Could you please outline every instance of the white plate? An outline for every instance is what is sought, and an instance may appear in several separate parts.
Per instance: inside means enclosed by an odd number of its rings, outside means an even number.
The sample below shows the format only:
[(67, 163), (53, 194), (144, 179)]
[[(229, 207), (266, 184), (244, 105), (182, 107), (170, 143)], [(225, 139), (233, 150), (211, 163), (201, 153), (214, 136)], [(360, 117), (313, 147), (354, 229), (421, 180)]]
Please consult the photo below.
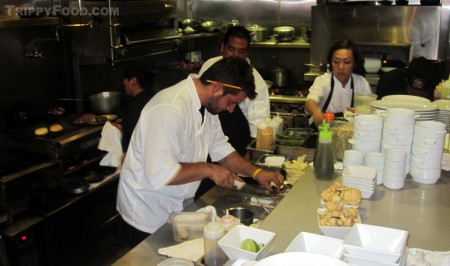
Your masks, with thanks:
[(384, 72), (388, 72), (396, 69), (398, 68), (392, 67), (381, 67), (380, 70)]
[(442, 99), (440, 99), (433, 102), (433, 103), (438, 105), (439, 110), (445, 110), (450, 111), (450, 100)]
[(432, 111), (438, 109), (438, 105), (436, 104), (431, 103), (411, 102), (394, 101), (390, 100), (379, 100), (372, 102), (370, 105), (375, 108), (383, 110), (389, 108), (402, 108), (415, 110), (419, 111)]
[(426, 103), (424, 104), (432, 102), (429, 99), (417, 96), (411, 95), (405, 95), (400, 94), (396, 95), (389, 95), (382, 97), (382, 100), (400, 101), (403, 102), (415, 102), (424, 103)]
[(287, 253), (282, 253), (274, 255), (268, 257), (263, 259), (255, 264), (257, 266), (271, 266), (278, 265), (301, 266), (347, 266), (348, 264), (342, 261), (332, 257), (320, 254), (304, 252), (285, 252)]

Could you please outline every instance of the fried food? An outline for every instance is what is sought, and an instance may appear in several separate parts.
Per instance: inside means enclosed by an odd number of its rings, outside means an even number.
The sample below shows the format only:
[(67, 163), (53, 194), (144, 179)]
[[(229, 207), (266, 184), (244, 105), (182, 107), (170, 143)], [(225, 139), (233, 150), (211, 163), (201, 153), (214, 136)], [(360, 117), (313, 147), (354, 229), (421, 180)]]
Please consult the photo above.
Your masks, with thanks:
[(46, 127), (43, 127), (35, 129), (34, 134), (38, 136), (40, 136), (48, 134), (48, 129)]
[(349, 209), (343, 209), (331, 211), (327, 210), (323, 211), (323, 210), (318, 211), (319, 219), (320, 226), (343, 227), (351, 227), (356, 223), (360, 222), (358, 214), (358, 210), (352, 207), (347, 208)]
[(63, 131), (63, 129), (62, 125), (58, 124), (52, 124), (50, 127), (50, 131), (53, 132), (58, 132)]
[(360, 204), (362, 196), (360, 190), (355, 188), (350, 188), (339, 183), (335, 183), (325, 190), (321, 192), (321, 197), (325, 203), (325, 206), (328, 210), (328, 207), (333, 210), (345, 206), (343, 205), (357, 206)]

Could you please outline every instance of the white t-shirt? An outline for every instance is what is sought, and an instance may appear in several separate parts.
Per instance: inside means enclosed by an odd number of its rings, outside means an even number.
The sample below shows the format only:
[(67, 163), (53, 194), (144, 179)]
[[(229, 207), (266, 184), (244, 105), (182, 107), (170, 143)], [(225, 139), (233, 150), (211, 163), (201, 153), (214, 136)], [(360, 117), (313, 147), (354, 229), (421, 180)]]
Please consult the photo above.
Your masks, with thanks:
[(169, 213), (183, 210), (183, 201), (193, 198), (199, 185), (200, 181), (179, 185), (166, 185), (178, 172), (181, 167), (180, 162), (206, 162), (209, 153), (213, 161), (221, 160), (235, 150), (227, 141), (229, 139), (224, 135), (217, 115), (212, 115), (205, 109), (203, 125), (200, 110), (201, 104), (192, 77), (188, 78), (171, 87), (165, 89), (156, 94), (143, 109), (140, 117), (132, 135), (128, 151), (121, 171), (117, 199), (117, 209), (125, 221), (141, 231), (152, 233), (168, 221)]
[[(270, 117), (270, 110), (269, 93), (268, 88), (266, 83), (262, 77), (254, 67), (253, 69), (253, 74), (255, 82), (255, 90), (257, 94), (256, 98), (253, 101), (247, 98), (239, 104), (239, 108), (240, 107), (248, 122), (249, 122), (250, 134), (252, 138), (256, 138), (257, 132), (257, 126), (260, 121), (266, 118)], [(201, 75), (212, 65), (223, 58), (223, 56), (219, 56), (210, 59), (205, 62), (202, 66), (198, 74)], [(247, 62), (250, 63), (249, 59), (247, 57)]]
[[(344, 88), (340, 82), (333, 76), (334, 82), (334, 88), (332, 97), (326, 112), (335, 113), (344, 112), (346, 108), (351, 106), (352, 97), (351, 78), (347, 83)], [(331, 73), (326, 73), (316, 78), (313, 84), (309, 89), (309, 93), (306, 99), (311, 99), (316, 102), (320, 109), (322, 109), (330, 93), (331, 89)], [(369, 84), (365, 78), (357, 74), (352, 74), (353, 81), (354, 85), (354, 93), (363, 92), (372, 92)]]

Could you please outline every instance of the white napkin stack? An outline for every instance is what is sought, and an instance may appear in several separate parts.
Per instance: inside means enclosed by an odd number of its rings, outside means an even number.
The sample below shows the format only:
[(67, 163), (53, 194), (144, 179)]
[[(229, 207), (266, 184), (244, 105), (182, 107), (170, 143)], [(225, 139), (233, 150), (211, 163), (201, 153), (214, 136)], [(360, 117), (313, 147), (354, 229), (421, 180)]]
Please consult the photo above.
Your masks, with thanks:
[(102, 129), (101, 138), (98, 145), (98, 149), (103, 150), (108, 152), (101, 161), (100, 164), (102, 166), (121, 167), (122, 154), (123, 152), (121, 142), (122, 137), (122, 133), (117, 127), (113, 126), (110, 122), (106, 122)]
[(450, 266), (450, 251), (432, 251), (415, 248), (409, 248), (408, 250), (407, 261), (406, 265), (409, 266)]
[(199, 238), (190, 240), (176, 245), (162, 248), (161, 247), (158, 251), (159, 254), (171, 257), (178, 258), (186, 259), (195, 262), (199, 261), (203, 257), (204, 253), (204, 243), (203, 238)]

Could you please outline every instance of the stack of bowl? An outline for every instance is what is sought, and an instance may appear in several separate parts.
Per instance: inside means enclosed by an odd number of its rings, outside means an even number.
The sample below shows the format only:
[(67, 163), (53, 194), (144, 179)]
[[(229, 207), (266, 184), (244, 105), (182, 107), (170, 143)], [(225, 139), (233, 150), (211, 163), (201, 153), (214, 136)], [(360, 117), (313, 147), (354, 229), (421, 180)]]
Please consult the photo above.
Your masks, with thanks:
[(354, 117), (354, 124), (353, 139), (348, 141), (353, 144), (352, 145), (353, 150), (357, 150), (364, 153), (369, 152), (379, 152), (381, 143), (382, 135), (383, 121), (382, 117), (378, 115), (366, 114), (361, 114)]
[(344, 151), (343, 163), (343, 167), (345, 168), (351, 166), (356, 166), (363, 165), (364, 161), (364, 153), (360, 151), (351, 149), (353, 150), (348, 150)]
[(369, 199), (373, 194), (375, 190), (376, 186), (376, 177), (377, 173), (376, 169), (368, 166), (349, 166), (344, 168), (342, 175), (342, 184), (348, 187), (353, 188), (359, 189), (361, 192), (361, 197), (365, 199)]
[(405, 149), (393, 148), (385, 150), (385, 159), (383, 175), (383, 185), (390, 189), (400, 189), (404, 187), (404, 182), (407, 174), (406, 171), (406, 165), (407, 157)]
[(402, 108), (390, 108), (386, 109), (384, 125), (383, 126), (382, 141), (381, 148), (383, 153), (386, 153), (386, 150), (391, 149), (401, 149), (405, 150), (407, 158), (406, 159), (405, 170), (407, 175), (409, 173), (410, 163), (410, 157), (412, 146), (413, 135), (415, 120), (416, 115), (414, 110)]
[(444, 123), (433, 121), (420, 121), (415, 123), (414, 132), (410, 174), (415, 181), (419, 183), (430, 184), (435, 184), (441, 175), (441, 165), (444, 147), (444, 142), (446, 131), (446, 126)]
[(355, 224), (343, 242), (345, 261), (353, 265), (376, 265), (381, 266), (388, 265), (392, 266), (401, 265), (405, 265), (407, 254), (406, 242), (409, 233), (406, 231), (386, 227), (363, 224)]
[(374, 168), (377, 171), (377, 175), (376, 179), (377, 181), (377, 185), (381, 185), (383, 183), (384, 171), (384, 163), (385, 157), (383, 153), (379, 152), (369, 152), (365, 154), (364, 159), (364, 165), (367, 166)]

